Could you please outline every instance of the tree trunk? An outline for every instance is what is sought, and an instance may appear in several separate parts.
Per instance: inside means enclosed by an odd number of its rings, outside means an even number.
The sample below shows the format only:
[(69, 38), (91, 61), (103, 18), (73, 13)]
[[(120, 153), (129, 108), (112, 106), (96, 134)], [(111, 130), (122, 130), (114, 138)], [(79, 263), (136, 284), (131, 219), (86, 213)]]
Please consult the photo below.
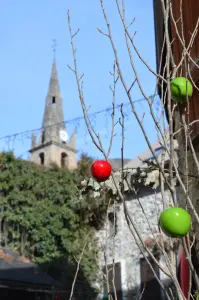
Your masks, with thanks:
[(6, 219), (4, 219), (3, 224), (3, 231), (4, 243), (5, 247), (7, 247), (8, 235), (8, 223)]
[(21, 229), (21, 234), (20, 232), (21, 238), (21, 250), (20, 248), (21, 255), (23, 255), (24, 257), (25, 253), (25, 247), (27, 240), (27, 235), (26, 230), (23, 226)]

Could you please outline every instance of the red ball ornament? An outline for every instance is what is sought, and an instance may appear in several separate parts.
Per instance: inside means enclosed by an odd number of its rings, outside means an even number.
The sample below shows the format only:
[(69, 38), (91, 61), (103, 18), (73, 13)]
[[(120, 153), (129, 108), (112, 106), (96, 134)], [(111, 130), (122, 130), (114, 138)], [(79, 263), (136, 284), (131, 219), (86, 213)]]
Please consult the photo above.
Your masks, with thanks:
[(94, 179), (98, 182), (103, 182), (107, 180), (110, 176), (112, 171), (112, 168), (109, 162), (104, 160), (98, 160), (94, 162), (91, 167), (91, 173)]

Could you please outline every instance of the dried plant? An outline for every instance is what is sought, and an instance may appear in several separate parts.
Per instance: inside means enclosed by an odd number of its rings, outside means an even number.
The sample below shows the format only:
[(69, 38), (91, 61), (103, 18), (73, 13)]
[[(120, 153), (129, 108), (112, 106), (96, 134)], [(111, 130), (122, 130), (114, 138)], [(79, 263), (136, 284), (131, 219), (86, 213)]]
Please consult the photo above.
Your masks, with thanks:
[[(126, 76), (123, 71), (112, 31), (112, 26), (108, 16), (104, 0), (100, 0), (101, 10), (106, 27), (105, 32), (98, 28), (99, 33), (108, 40), (112, 48), (114, 59), (112, 76), (113, 80), (112, 93), (112, 120), (111, 135), (108, 150), (106, 151), (102, 140), (89, 119), (87, 106), (83, 91), (83, 76), (78, 71), (77, 54), (75, 46), (75, 40), (79, 33), (79, 28), (75, 33), (71, 27), (70, 14), (68, 10), (68, 21), (73, 57), (73, 65), (69, 67), (75, 76), (80, 101), (87, 128), (91, 138), (96, 147), (103, 154), (104, 159), (108, 160), (114, 143), (115, 125), (118, 121), (121, 129), (121, 153), (122, 167), (118, 172), (113, 172), (110, 179), (102, 184), (95, 183), (91, 178), (89, 182), (84, 181), (82, 187), (84, 191), (93, 184), (93, 191), (98, 195), (106, 190), (117, 196), (117, 202), (113, 204), (114, 209), (119, 205), (123, 206), (124, 217), (129, 230), (142, 255), (148, 263), (161, 287), (166, 295), (167, 299), (174, 299), (173, 292), (165, 288), (164, 284), (157, 275), (152, 263), (156, 263), (163, 274), (174, 284), (177, 299), (187, 299), (183, 293), (176, 273), (177, 263), (176, 257), (179, 247), (183, 247), (190, 270), (190, 286), (188, 299), (197, 299), (199, 295), (191, 295), (192, 277), (198, 291), (199, 289), (199, 281), (197, 272), (192, 262), (191, 249), (194, 245), (199, 245), (199, 208), (197, 204), (198, 200), (193, 190), (197, 193), (197, 188), (193, 188), (198, 182), (199, 170), (198, 151), (192, 141), (193, 127), (199, 120), (189, 120), (190, 103), (187, 95), (187, 105), (173, 103), (171, 92), (171, 80), (179, 75), (189, 79), (197, 92), (197, 83), (192, 75), (192, 70), (199, 68), (198, 63), (192, 55), (192, 47), (198, 35), (199, 18), (194, 26), (193, 32), (189, 32), (189, 38), (188, 42), (184, 21), (183, 0), (179, 1), (178, 19), (177, 19), (172, 5), (173, 1), (165, 0), (156, 1), (161, 5), (164, 26), (161, 49), (157, 71), (151, 67), (141, 54), (135, 43), (135, 34), (132, 30), (134, 21), (128, 23), (126, 16), (125, 0), (114, 0), (121, 21), (128, 55), (129, 66), (134, 74), (131, 84), (127, 84)], [(192, 229), (187, 238), (177, 239), (166, 238), (157, 223), (157, 230), (156, 234), (139, 197), (139, 190), (143, 185), (152, 188), (159, 188), (162, 201), (162, 209), (172, 206), (181, 206), (188, 210), (192, 217)], [(116, 86), (119, 81), (121, 83), (131, 106), (132, 116), (139, 125), (148, 147), (153, 157), (152, 161), (143, 162), (142, 168), (125, 168), (124, 161), (125, 117), (122, 102), (120, 110), (120, 120), (115, 119), (115, 108)], [(156, 155), (155, 150), (149, 139), (143, 120), (144, 116), (140, 117), (133, 100), (133, 88), (136, 83), (147, 104), (157, 132), (157, 139), (163, 150), (161, 155)], [(147, 242), (139, 230), (135, 219), (130, 212), (127, 203), (127, 196), (130, 191), (137, 200), (151, 234)], [(139, 75), (134, 62), (135, 54), (156, 79), (156, 84), (154, 97), (150, 98), (146, 94), (143, 82)], [(154, 105), (154, 98), (159, 90), (161, 111), (160, 117), (156, 115), (156, 109)], [(179, 43), (181, 52), (177, 61), (172, 47), (176, 41)], [(104, 277), (108, 285), (108, 273), (106, 252), (104, 252), (106, 267), (106, 273)], [(115, 243), (113, 242), (111, 250), (113, 255), (113, 266), (115, 259)], [(157, 254), (164, 258), (164, 266), (157, 258)], [(173, 40), (170, 31), (170, 25), (175, 33)], [(117, 300), (117, 295), (113, 280), (114, 296)], [(138, 295), (141, 300), (144, 290)], [(166, 111), (168, 126), (164, 116)], [(169, 201), (165, 194), (169, 192)], [(106, 246), (108, 242), (108, 237), (106, 233)], [(157, 211), (157, 221), (160, 215)], [(110, 200), (109, 210), (112, 205)]]

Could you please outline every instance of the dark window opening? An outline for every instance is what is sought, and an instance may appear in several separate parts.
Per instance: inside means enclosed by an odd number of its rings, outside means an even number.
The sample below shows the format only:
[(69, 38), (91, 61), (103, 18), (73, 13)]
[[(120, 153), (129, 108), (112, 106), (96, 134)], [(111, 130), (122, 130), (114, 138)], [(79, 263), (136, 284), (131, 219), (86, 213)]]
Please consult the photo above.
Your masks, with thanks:
[(52, 98), (52, 103), (55, 104), (56, 102), (56, 97), (54, 95)]
[(62, 154), (61, 152), (61, 167), (64, 167), (62, 168), (67, 167), (68, 167), (68, 158), (67, 154), (63, 152)]
[[(161, 291), (160, 286), (151, 268), (145, 258), (144, 258), (140, 260), (140, 267), (141, 283), (141, 287), (140, 294), (144, 293), (143, 294), (142, 299), (145, 300), (157, 299), (161, 299)], [(158, 278), (159, 278), (159, 270), (158, 265), (151, 260), (149, 259), (150, 262)]]
[[(196, 245), (194, 245), (191, 249), (191, 251), (192, 263), (196, 272), (197, 275), (199, 271), (199, 263), (197, 258)], [(192, 290), (191, 294), (194, 295), (195, 295), (197, 291), (197, 287), (194, 276), (193, 275), (192, 273)]]
[[(110, 292), (111, 295), (113, 300), (115, 300), (115, 296), (114, 289), (115, 286), (117, 296), (117, 300), (122, 300), (122, 290), (121, 273), (121, 264), (119, 263), (115, 263), (113, 266), (112, 264), (107, 266), (108, 272), (108, 281)], [(107, 285), (104, 281), (104, 294), (107, 294), (108, 290), (107, 289)], [(106, 267), (103, 268), (103, 272), (106, 276)], [(114, 281), (114, 286), (113, 284)]]
[[(199, 262), (197, 256), (196, 244), (194, 243), (193, 247), (191, 249), (191, 254), (192, 262), (194, 269), (196, 272), (197, 275), (199, 272)], [(192, 282), (191, 293), (192, 295), (196, 295), (197, 289), (197, 285), (194, 277), (192, 273)], [(180, 276), (181, 270), (180, 271), (181, 267), (181, 264), (179, 264), (178, 269), (178, 279), (181, 286), (181, 280)], [(197, 297), (196, 298), (197, 300)]]
[(45, 132), (43, 130), (41, 138), (42, 145), (45, 141)]
[(44, 165), (45, 161), (45, 156), (43, 152), (39, 154), (40, 160), (40, 164), (43, 165)]

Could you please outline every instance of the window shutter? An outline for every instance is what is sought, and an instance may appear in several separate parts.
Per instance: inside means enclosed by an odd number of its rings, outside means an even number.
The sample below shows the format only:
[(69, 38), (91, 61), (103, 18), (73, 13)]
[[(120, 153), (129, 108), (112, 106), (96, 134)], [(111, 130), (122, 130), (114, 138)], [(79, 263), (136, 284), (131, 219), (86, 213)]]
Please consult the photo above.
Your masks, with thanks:
[[(161, 293), (160, 286), (154, 275), (154, 274), (146, 260), (144, 258), (140, 260), (140, 267), (141, 285), (141, 289), (140, 293), (144, 292), (143, 293), (142, 300), (150, 300), (155, 299), (160, 300), (161, 298)], [(158, 277), (159, 277), (159, 270), (158, 266), (154, 262), (149, 259), (150, 262)]]
[[(113, 267), (113, 265), (112, 264), (107, 266), (108, 270), (108, 280), (111, 296), (112, 294), (113, 300), (115, 300), (114, 290), (114, 286), (116, 287), (115, 288), (117, 296), (117, 300), (122, 300), (122, 289), (121, 272), (121, 264), (119, 263), (115, 263)], [(107, 285), (108, 284), (104, 283), (104, 293), (107, 293)], [(103, 268), (103, 273), (106, 274), (106, 267)], [(114, 279), (114, 284), (113, 286), (113, 277)], [(113, 268), (114, 267), (114, 270)]]

